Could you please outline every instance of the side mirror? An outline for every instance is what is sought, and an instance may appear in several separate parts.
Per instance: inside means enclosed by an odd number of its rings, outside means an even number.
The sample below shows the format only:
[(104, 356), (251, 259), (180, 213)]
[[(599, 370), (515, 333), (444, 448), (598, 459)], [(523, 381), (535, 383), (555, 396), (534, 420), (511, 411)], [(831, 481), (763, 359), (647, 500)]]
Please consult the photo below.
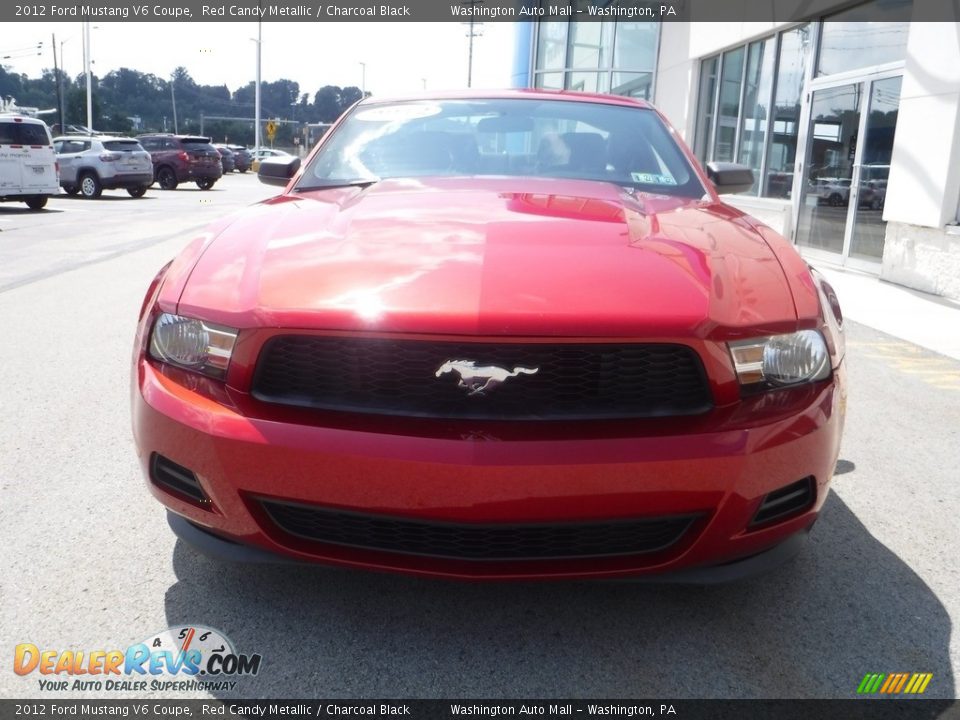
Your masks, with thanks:
[(753, 170), (741, 164), (726, 162), (711, 162), (706, 165), (706, 169), (708, 177), (714, 185), (718, 194), (734, 194), (750, 190), (754, 182)]
[(258, 171), (258, 179), (265, 184), (281, 186), (286, 186), (290, 180), (300, 169), (301, 161), (299, 157), (293, 156), (285, 157), (269, 157), (261, 160)]

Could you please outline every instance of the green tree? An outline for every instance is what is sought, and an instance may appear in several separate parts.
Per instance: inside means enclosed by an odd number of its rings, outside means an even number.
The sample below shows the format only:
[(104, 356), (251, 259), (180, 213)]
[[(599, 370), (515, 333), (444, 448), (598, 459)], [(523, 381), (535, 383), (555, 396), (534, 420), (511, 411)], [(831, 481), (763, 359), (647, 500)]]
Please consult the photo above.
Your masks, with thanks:
[(332, 122), (341, 114), (342, 106), (342, 89), (338, 86), (327, 85), (319, 89), (314, 97), (314, 112), (318, 122)]

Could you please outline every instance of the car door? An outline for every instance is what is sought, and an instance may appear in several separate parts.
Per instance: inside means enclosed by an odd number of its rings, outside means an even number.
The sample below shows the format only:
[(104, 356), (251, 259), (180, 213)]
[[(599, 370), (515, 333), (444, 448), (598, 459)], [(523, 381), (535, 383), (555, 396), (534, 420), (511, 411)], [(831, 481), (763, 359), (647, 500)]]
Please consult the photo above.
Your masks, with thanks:
[(82, 159), (81, 155), (85, 149), (85, 145), (82, 141), (71, 139), (68, 139), (58, 142), (59, 148), (55, 147), (60, 165), (60, 171), (61, 185), (68, 186), (78, 184), (78, 169)]

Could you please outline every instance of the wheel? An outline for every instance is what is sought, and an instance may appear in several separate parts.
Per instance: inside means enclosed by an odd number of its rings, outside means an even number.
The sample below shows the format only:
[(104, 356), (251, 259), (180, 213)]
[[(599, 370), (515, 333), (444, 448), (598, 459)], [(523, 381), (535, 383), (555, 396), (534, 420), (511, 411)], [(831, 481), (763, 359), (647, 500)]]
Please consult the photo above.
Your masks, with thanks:
[(34, 210), (40, 210), (44, 208), (47, 203), (47, 196), (31, 196), (26, 198), (25, 202), (29, 209)]
[(162, 167), (157, 172), (156, 179), (162, 190), (172, 190), (176, 189), (178, 182), (174, 171), (168, 167)]
[(210, 190), (214, 185), (216, 180), (207, 178), (209, 179), (201, 179), (196, 181), (197, 186), (202, 190)]
[(70, 196), (76, 196), (80, 190), (79, 186), (70, 185), (68, 186), (64, 186), (63, 188), (66, 194)]
[(92, 173), (84, 173), (80, 179), (80, 191), (83, 196), (88, 199), (95, 199), (100, 197), (102, 193), (102, 186), (96, 175)]
[(244, 174), (247, 172), (247, 168), (240, 168), (242, 169), (238, 169), (238, 171), (240, 174)]
[(842, 200), (841, 196), (837, 193), (832, 193), (829, 198), (829, 205), (834, 207), (838, 207), (842, 204)]
[(127, 188), (127, 191), (130, 196), (134, 198), (139, 198), (143, 196), (147, 190), (149, 186), (138, 186), (131, 188)]

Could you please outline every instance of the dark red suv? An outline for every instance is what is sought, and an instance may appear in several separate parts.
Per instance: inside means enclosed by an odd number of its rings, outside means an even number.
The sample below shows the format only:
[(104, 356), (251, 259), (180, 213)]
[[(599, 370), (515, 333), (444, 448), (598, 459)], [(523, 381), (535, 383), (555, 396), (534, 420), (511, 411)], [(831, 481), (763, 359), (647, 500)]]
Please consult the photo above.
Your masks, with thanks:
[(141, 144), (150, 154), (153, 164), (155, 181), (165, 190), (173, 190), (182, 182), (195, 182), (200, 189), (209, 190), (222, 175), (223, 171), (219, 153), (211, 143), (210, 138), (199, 136), (164, 134), (145, 134), (137, 137)]

